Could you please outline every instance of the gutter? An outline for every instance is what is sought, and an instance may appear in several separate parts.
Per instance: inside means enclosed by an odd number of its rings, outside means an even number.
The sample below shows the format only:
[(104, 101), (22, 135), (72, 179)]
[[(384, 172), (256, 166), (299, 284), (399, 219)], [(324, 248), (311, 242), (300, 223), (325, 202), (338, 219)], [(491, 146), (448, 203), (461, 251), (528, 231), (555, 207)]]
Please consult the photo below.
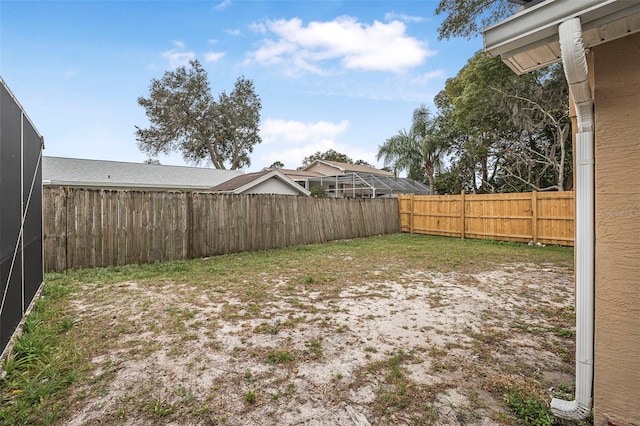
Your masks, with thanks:
[(594, 245), (595, 241), (594, 232), (594, 109), (588, 77), (588, 70), (582, 38), (583, 34), (580, 19), (574, 18), (562, 22), (559, 27), (559, 38), (563, 65), (570, 92), (576, 107), (578, 126), (576, 137), (576, 241), (576, 365), (575, 400), (567, 401), (553, 398), (551, 402), (551, 411), (557, 417), (573, 420), (584, 419), (590, 414), (592, 405), (594, 342), (594, 268), (595, 254)]

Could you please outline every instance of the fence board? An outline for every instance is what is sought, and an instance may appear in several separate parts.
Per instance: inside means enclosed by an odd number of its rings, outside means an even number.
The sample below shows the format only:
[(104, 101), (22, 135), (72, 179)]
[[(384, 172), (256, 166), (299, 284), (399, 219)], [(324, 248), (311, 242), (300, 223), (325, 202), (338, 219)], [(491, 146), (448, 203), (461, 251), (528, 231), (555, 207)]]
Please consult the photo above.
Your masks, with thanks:
[(43, 192), (43, 206), (49, 206), (51, 207), (43, 211), (43, 226), (49, 231), (43, 236), (44, 252), (44, 264), (51, 265), (54, 270), (64, 270), (66, 267), (66, 256), (60, 254), (60, 249), (66, 247), (67, 243), (66, 218), (66, 201), (67, 199), (64, 188), (53, 188)]
[(397, 199), (322, 199), (276, 195), (232, 195), (228, 194), (94, 190), (54, 187), (45, 187), (43, 193), (45, 271), (56, 271), (84, 267), (118, 265), (200, 257), (251, 250), (258, 250), (399, 232), (398, 203)]
[(398, 196), (398, 203), (400, 214), (400, 232), (407, 232), (466, 238), (482, 238), (526, 242), (532, 241), (546, 244), (573, 245), (574, 237), (574, 221), (575, 213), (574, 192), (561, 192), (498, 194), (465, 194), (445, 196)]

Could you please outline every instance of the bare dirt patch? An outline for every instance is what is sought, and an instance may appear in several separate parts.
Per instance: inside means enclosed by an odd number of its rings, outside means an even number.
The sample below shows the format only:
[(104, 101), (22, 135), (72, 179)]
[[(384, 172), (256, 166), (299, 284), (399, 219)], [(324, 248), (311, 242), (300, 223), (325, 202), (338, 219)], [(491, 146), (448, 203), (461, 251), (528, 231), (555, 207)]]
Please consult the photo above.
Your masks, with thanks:
[[(489, 270), (439, 272), (413, 267), (400, 273), (377, 266), (353, 275), (344, 274), (335, 279), (301, 275), (273, 264), (265, 267), (268, 272), (237, 280), (230, 276), (215, 283), (193, 283), (178, 280), (83, 284), (72, 306), (79, 330), (94, 335), (89, 377), (71, 389), (75, 401), (64, 423), (72, 425), (101, 424), (149, 425), (154, 424), (300, 425), (433, 424), (507, 424), (516, 422), (502, 396), (507, 389), (526, 389), (547, 399), (550, 387), (572, 382), (573, 328), (573, 272), (554, 265), (509, 263), (493, 265)], [(349, 253), (335, 256), (336, 268), (350, 268)]]

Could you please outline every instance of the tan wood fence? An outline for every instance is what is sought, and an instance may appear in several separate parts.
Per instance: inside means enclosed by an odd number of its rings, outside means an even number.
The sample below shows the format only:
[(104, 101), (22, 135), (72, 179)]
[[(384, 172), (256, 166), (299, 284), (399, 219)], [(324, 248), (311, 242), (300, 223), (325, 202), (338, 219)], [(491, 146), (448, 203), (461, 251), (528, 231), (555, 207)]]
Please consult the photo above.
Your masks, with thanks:
[(399, 196), (400, 226), (402, 232), (416, 233), (466, 238), (476, 238), (563, 245), (573, 246), (574, 240), (574, 227), (575, 207), (573, 190), (565, 192), (544, 192), (493, 194), (467, 194), (439, 196), (419, 196), (409, 195)]
[(154, 192), (76, 189), (59, 187), (45, 187), (43, 195), (44, 247), (45, 271), (59, 271), (74, 268), (116, 265), (201, 257), (226, 253), (266, 249), (399, 232), (397, 199), (323, 199), (277, 195), (225, 195), (206, 193)]

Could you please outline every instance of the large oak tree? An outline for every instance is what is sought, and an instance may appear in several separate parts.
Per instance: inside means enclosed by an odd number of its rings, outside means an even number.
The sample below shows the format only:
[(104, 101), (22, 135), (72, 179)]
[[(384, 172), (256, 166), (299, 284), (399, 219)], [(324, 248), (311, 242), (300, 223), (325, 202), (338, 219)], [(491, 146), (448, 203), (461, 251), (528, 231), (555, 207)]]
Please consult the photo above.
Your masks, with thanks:
[(167, 71), (161, 79), (152, 79), (148, 97), (139, 97), (138, 102), (145, 110), (150, 123), (149, 128), (144, 129), (136, 126), (136, 137), (139, 149), (153, 157), (161, 153), (180, 152), (186, 161), (195, 164), (208, 160), (217, 169), (239, 169), (250, 165), (250, 154), (256, 144), (260, 143), (259, 129), (261, 101), (255, 90), (252, 80), (242, 77), (238, 78), (231, 93), (222, 92), (216, 101), (212, 95), (207, 73), (199, 62), (194, 60), (187, 66), (179, 67), (173, 71)]

